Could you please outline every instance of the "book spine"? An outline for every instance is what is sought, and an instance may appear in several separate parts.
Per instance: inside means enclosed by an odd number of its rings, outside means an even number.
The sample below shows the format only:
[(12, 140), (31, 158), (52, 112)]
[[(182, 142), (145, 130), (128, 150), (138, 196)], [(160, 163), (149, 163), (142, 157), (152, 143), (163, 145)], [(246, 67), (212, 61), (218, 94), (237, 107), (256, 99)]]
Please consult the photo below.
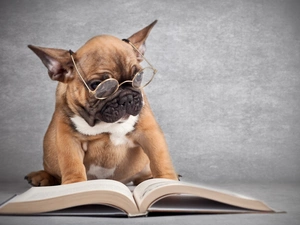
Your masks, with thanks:
[(148, 216), (148, 212), (144, 213), (134, 214), (128, 214), (126, 215), (130, 218), (139, 217), (147, 217)]

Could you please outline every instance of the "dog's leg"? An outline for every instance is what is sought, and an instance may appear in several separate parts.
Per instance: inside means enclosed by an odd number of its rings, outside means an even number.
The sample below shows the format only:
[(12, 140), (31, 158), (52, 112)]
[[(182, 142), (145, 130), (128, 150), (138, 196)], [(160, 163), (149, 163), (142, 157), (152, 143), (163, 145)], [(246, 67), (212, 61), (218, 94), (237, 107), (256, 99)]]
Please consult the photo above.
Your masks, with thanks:
[[(64, 123), (54, 123), (52, 121), (47, 132), (46, 133), (44, 141), (44, 170), (29, 173), (25, 178), (31, 185), (36, 186), (48, 186), (62, 184), (72, 183), (87, 180), (85, 168), (83, 164), (83, 160), (84, 154), (80, 143), (70, 132), (66, 132), (66, 129), (71, 129)], [(61, 124), (57, 126), (57, 124)]]
[(142, 145), (145, 152), (149, 158), (150, 160), (150, 167), (152, 174), (154, 178), (167, 178), (171, 179), (178, 180), (178, 176), (175, 171), (173, 167), (171, 159), (169, 154), (168, 151), (167, 145), (162, 133), (159, 129), (152, 129), (145, 131), (145, 132), (141, 138), (143, 145)]
[[(152, 174), (154, 178), (167, 178), (171, 179), (178, 180), (178, 176), (175, 171), (170, 157), (166, 141), (163, 134), (152, 113), (150, 109), (148, 110), (144, 110), (141, 114), (139, 123), (137, 129), (140, 130), (137, 139), (139, 143), (147, 155), (150, 161), (150, 167)], [(145, 107), (149, 107), (148, 103), (145, 98)]]
[(58, 161), (61, 177), (61, 183), (64, 184), (73, 183), (87, 180), (86, 170), (84, 164), (83, 165), (84, 152), (81, 146), (80, 141), (73, 136), (69, 126), (63, 122), (59, 122), (57, 126), (58, 130), (57, 137), (56, 136), (57, 144), (57, 148), (59, 148), (57, 152)]

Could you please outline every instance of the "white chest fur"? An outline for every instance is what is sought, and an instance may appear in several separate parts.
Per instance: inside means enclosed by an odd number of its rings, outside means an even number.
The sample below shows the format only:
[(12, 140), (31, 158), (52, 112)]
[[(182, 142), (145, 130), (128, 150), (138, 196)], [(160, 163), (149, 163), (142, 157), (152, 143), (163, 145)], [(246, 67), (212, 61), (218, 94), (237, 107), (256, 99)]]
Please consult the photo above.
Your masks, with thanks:
[(103, 133), (109, 133), (111, 142), (115, 145), (119, 145), (128, 143), (128, 138), (127, 140), (126, 134), (134, 130), (134, 126), (138, 120), (138, 116), (131, 116), (125, 121), (121, 123), (119, 122), (113, 123), (109, 123), (101, 122), (92, 127), (81, 117), (76, 115), (76, 116), (72, 117), (71, 119), (75, 126), (77, 131), (85, 135), (95, 135)]
[(91, 176), (96, 177), (98, 179), (103, 179), (111, 177), (113, 175), (116, 168), (107, 169), (99, 166), (91, 165), (87, 173), (88, 177)]

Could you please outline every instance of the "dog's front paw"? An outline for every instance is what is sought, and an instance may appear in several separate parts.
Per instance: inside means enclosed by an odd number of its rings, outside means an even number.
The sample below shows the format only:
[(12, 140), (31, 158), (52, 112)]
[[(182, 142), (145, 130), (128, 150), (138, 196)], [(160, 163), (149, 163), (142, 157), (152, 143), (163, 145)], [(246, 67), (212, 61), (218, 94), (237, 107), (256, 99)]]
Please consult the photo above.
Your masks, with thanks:
[(28, 181), (28, 183), (32, 185), (33, 186), (48, 186), (57, 185), (61, 183), (53, 176), (47, 172), (43, 170), (39, 171), (30, 173), (23, 178)]

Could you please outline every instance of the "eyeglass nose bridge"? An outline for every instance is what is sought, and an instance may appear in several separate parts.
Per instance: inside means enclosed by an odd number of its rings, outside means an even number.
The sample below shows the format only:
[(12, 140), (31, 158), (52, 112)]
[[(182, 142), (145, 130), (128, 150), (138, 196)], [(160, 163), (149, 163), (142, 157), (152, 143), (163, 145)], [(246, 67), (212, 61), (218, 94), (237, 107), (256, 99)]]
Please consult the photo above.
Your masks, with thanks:
[(133, 80), (126, 80), (122, 82), (121, 82), (118, 87), (119, 90), (119, 87), (123, 85), (124, 84), (129, 83), (133, 84)]

